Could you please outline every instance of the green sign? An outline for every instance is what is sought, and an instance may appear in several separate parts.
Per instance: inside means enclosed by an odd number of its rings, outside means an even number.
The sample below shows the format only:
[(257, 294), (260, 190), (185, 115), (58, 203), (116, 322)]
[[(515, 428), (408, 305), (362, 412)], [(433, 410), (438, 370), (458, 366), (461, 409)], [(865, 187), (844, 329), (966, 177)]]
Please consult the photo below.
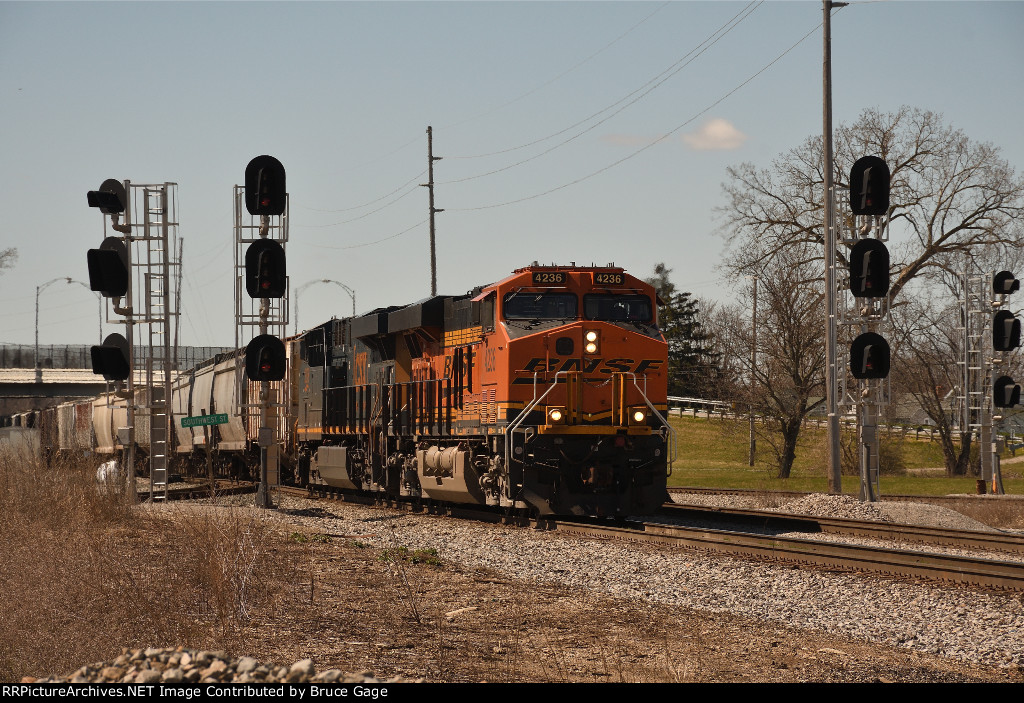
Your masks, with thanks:
[(211, 415), (188, 417), (181, 418), (181, 427), (188, 428), (199, 426), (226, 424), (228, 421), (228, 414), (215, 414)]

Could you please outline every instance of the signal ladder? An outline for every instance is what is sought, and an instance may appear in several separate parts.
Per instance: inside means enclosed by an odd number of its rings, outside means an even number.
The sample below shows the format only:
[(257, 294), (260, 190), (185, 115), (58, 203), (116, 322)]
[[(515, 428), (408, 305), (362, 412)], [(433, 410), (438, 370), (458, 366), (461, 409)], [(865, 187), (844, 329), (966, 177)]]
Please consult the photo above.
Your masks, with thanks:
[(961, 432), (980, 437), (984, 428), (991, 424), (989, 401), (986, 389), (990, 366), (988, 362), (989, 353), (986, 333), (991, 310), (986, 288), (987, 278), (982, 275), (965, 273), (963, 281), (963, 324), (959, 329), (963, 334), (964, 346), (962, 360), (958, 363), (961, 367), (961, 393), (957, 398), (961, 405)]
[(147, 325), (146, 346), (136, 346), (145, 356), (145, 390), (140, 399), (148, 422), (151, 497), (166, 499), (169, 474), (169, 458), (173, 448), (173, 416), (170, 408), (172, 375), (177, 371), (176, 344), (171, 341), (172, 326), (177, 322), (177, 284), (170, 271), (180, 272), (180, 253), (176, 258), (171, 243), (177, 244), (176, 183), (165, 183), (161, 185), (133, 185), (133, 195), (143, 215), (142, 222), (134, 225), (142, 231), (134, 236), (134, 241), (144, 243), (145, 255), (133, 256), (137, 278), (142, 284), (142, 317), (135, 317), (135, 323)]

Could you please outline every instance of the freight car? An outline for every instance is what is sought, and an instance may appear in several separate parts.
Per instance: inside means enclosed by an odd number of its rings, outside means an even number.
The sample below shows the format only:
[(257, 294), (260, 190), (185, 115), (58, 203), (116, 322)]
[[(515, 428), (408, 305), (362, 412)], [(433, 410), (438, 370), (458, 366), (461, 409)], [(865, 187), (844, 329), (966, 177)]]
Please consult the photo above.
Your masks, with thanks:
[(667, 407), (667, 345), (657, 326), (655, 289), (616, 267), (532, 266), (463, 296), (429, 298), (405, 307), (375, 310), (361, 317), (332, 320), (303, 334), (294, 351), (294, 443), (298, 481), (427, 500), (529, 509), (532, 513), (616, 516), (649, 512), (665, 501), (672, 431), (664, 418)]
[[(332, 319), (286, 341), (289, 375), (271, 387), (283, 482), (312, 488), (355, 491), (420, 501), (469, 504), (550, 514), (617, 516), (649, 512), (666, 500), (666, 482), (674, 443), (667, 421), (667, 346), (657, 324), (655, 290), (618, 267), (532, 266), (464, 295), (432, 297), (407, 306), (382, 308), (357, 317)], [(178, 375), (172, 386), (174, 472), (256, 475), (258, 415), (248, 404), (257, 397), (258, 385), (245, 378), (243, 350), (222, 354)], [(100, 457), (120, 451), (117, 429), (127, 423), (125, 399), (103, 395), (91, 401), (66, 404), (43, 416), (43, 445), (77, 451), (90, 444)], [(225, 413), (227, 424), (183, 428), (183, 417)], [(138, 455), (145, 456), (146, 433), (137, 428)]]

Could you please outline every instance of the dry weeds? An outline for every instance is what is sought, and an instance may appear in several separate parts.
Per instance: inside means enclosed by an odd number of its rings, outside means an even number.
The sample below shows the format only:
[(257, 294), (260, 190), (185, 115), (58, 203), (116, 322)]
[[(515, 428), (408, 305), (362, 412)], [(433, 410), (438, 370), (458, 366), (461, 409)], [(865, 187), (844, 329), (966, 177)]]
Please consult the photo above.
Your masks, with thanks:
[(232, 641), (251, 620), (274, 606), (276, 594), (291, 589), (289, 575), (294, 554), (270, 534), (260, 519), (239, 511), (228, 511), (214, 517), (183, 512), (173, 520), (129, 506), (117, 494), (97, 489), (95, 461), (64, 461), (47, 471), (34, 456), (8, 453), (0, 456), (0, 578), (6, 597), (0, 612), (0, 680), (15, 681), (24, 676), (66, 670), (119, 653), (122, 647), (142, 647), (157, 643), (178, 644), (201, 648)]
[(0, 578), (6, 597), (0, 612), (0, 680), (68, 673), (87, 663), (115, 658), (123, 648), (170, 647), (223, 650), (281, 665), (310, 657), (318, 670), (371, 671), (384, 679), (397, 676), (447, 682), (517, 682), (900, 681), (1020, 681), (1015, 673), (735, 617), (619, 600), (558, 586), (519, 583), (501, 574), (444, 562), (413, 544), (374, 548), (353, 539), (327, 538), (265, 520), (267, 512), (227, 506), (127, 506), (95, 489), (95, 465), (72, 462), (44, 472), (33, 457), (0, 457)]

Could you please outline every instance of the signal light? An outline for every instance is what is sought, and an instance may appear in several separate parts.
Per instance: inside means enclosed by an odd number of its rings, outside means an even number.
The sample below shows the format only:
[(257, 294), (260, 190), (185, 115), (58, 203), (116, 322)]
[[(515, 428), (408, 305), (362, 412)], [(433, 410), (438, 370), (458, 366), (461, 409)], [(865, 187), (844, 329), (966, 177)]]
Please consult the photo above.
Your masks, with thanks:
[(890, 202), (890, 171), (884, 160), (875, 156), (865, 156), (855, 162), (850, 173), (850, 206), (853, 213), (857, 215), (883, 215), (888, 211)]
[(247, 345), (245, 358), (246, 372), (249, 379), (255, 381), (281, 381), (284, 377), (287, 363), (284, 344), (280, 339), (272, 335), (263, 334), (256, 337)]
[(87, 251), (87, 261), (91, 290), (100, 292), (103, 296), (119, 298), (125, 296), (129, 285), (128, 254), (125, 245), (118, 237), (108, 237), (101, 244), (99, 249), (91, 249)]
[(107, 179), (101, 185), (99, 191), (88, 191), (87, 198), (89, 207), (97, 207), (105, 214), (117, 214), (125, 211), (127, 201), (126, 192), (123, 184), (115, 179)]
[(1021, 385), (1016, 384), (1013, 379), (1007, 376), (1002, 376), (995, 381), (993, 389), (993, 402), (996, 407), (1007, 408), (1020, 404)]
[(565, 419), (565, 413), (563, 408), (559, 407), (553, 407), (548, 409), (547, 415), (548, 419), (548, 424), (563, 424)]
[(996, 294), (1011, 294), (1020, 289), (1020, 282), (1010, 271), (1001, 271), (993, 276), (993, 292)]
[(888, 293), (890, 283), (889, 278), (889, 267), (890, 259), (888, 250), (884, 243), (877, 239), (864, 239), (857, 242), (853, 247), (850, 254), (850, 288), (854, 297), (882, 297)]
[(995, 313), (993, 321), (993, 350), (998, 351), (1010, 351), (1020, 346), (1021, 340), (1021, 322), (1009, 311), (1003, 310)]
[(854, 378), (861, 379), (880, 379), (888, 376), (890, 369), (890, 348), (886, 340), (878, 334), (869, 332), (860, 335), (852, 342), (850, 350), (850, 371)]
[(639, 407), (630, 408), (630, 425), (643, 425), (647, 418), (646, 409)]
[(251, 160), (245, 169), (245, 206), (250, 215), (282, 215), (285, 209), (287, 196), (285, 170), (282, 164), (273, 156), (263, 155)]
[(130, 352), (127, 340), (122, 335), (114, 333), (105, 338), (101, 346), (92, 346), (90, 350), (93, 373), (102, 375), (107, 381), (122, 381), (128, 378), (130, 371), (130, 366), (129, 362)]
[(268, 239), (261, 239), (251, 244), (248, 248), (245, 255), (246, 277), (246, 289), (249, 296), (253, 298), (280, 298), (284, 296), (287, 288), (286, 261), (284, 248), (276, 241)]

